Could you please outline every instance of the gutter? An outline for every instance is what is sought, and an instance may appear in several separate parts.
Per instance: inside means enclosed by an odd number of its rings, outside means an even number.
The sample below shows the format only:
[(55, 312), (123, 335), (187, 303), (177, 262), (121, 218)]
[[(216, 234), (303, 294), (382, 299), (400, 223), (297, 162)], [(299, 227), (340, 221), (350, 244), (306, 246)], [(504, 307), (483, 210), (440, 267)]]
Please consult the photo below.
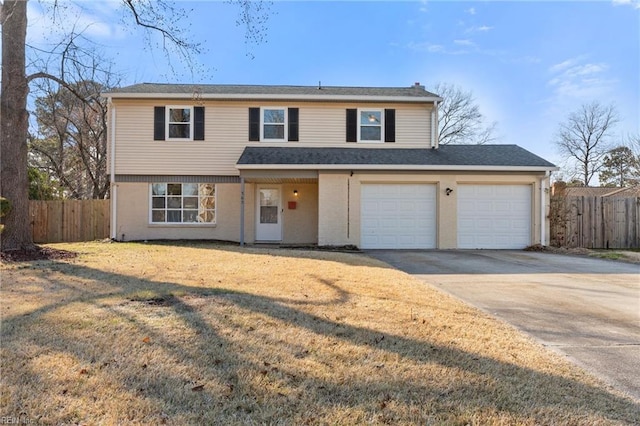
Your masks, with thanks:
[(434, 109), (432, 109), (431, 114), (431, 127), (430, 131), (431, 135), (430, 147), (434, 149), (436, 148), (435, 139), (435, 128), (437, 125), (435, 122), (436, 119), (435, 110), (437, 107), (437, 102), (434, 102)]
[[(311, 95), (289, 94), (199, 94), (197, 99), (206, 100), (287, 100), (310, 101), (346, 101), (369, 102), (391, 102), (412, 103), (437, 102), (442, 101), (442, 98), (429, 96), (421, 97), (397, 96), (366, 96), (362, 95), (358, 96), (344, 95)], [(116, 99), (172, 99), (193, 100), (193, 93), (105, 93), (100, 96)]]
[(434, 101), (434, 106), (431, 113), (431, 149), (439, 149), (439, 137), (438, 133), (439, 124), (438, 103), (442, 101), (442, 99)]
[(545, 246), (546, 244), (546, 188), (546, 182), (550, 175), (550, 171), (546, 171), (544, 176), (540, 178), (540, 245)]
[(245, 245), (245, 178), (241, 176), (240, 179), (241, 190), (240, 221), (240, 245), (241, 247)]

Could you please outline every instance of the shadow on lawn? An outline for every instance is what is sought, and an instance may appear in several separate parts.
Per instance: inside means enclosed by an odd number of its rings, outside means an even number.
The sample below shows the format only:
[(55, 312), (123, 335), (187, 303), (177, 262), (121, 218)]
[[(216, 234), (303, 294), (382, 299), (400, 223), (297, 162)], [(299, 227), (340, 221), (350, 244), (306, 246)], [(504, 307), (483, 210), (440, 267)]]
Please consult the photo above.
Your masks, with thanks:
[[(640, 407), (632, 401), (571, 379), (552, 375), (449, 347), (412, 339), (399, 335), (382, 335), (380, 331), (356, 326), (307, 312), (291, 305), (304, 305), (305, 301), (291, 301), (224, 289), (192, 287), (174, 283), (153, 281), (94, 269), (84, 266), (53, 262), (40, 267), (51, 269), (70, 277), (69, 283), (58, 282), (74, 295), (28, 314), (6, 319), (3, 324), (3, 351), (20, 351), (20, 345), (49, 346), (42, 350), (69, 353), (82, 363), (102, 369), (134, 398), (151, 401), (158, 406), (148, 412), (128, 415), (136, 422), (155, 422), (179, 417), (194, 422), (276, 423), (280, 422), (319, 423), (334, 410), (345, 412), (360, 410), (368, 416), (363, 421), (370, 422), (473, 423), (478, 413), (491, 411), (513, 415), (518, 419), (543, 424), (551, 419), (543, 416), (552, 410), (558, 423), (577, 424), (588, 415), (595, 415), (612, 422), (621, 421), (631, 423), (640, 419)], [(367, 377), (348, 382), (312, 374), (304, 374), (280, 360), (261, 358), (261, 346), (251, 347), (219, 331), (234, 326), (239, 332), (262, 332), (257, 324), (249, 328), (224, 314), (216, 318), (205, 317), (188, 301), (195, 297), (208, 304), (220, 304), (231, 310), (249, 313), (307, 331), (321, 338), (367, 350), (379, 351), (420, 364), (426, 363), (473, 374), (481, 380), (450, 383), (446, 388), (427, 386), (419, 381), (409, 382), (385, 374), (384, 367)], [(98, 353), (94, 343), (62, 335), (44, 336), (37, 333), (37, 321), (45, 321), (46, 314), (76, 302), (95, 304), (137, 328), (137, 337), (146, 336), (179, 361), (179, 367), (157, 369), (140, 359), (138, 369), (128, 369), (125, 378), (118, 369), (116, 360), (124, 348), (106, 348)], [(123, 296), (123, 303), (138, 302), (170, 308), (195, 335), (177, 343), (175, 336), (168, 336), (115, 306), (102, 304), (102, 298)], [(305, 353), (303, 342), (286, 342), (275, 339), (270, 343), (282, 345), (281, 351), (288, 356), (314, 358), (314, 353)], [(93, 280), (111, 288), (100, 295), (73, 284), (74, 277)], [(316, 278), (337, 293), (332, 303), (345, 303), (350, 299), (347, 292), (329, 281)], [(392, 404), (416, 407), (411, 417), (393, 417)], [(31, 372), (26, 387), (47, 382), (39, 373)], [(26, 386), (23, 382), (3, 373), (3, 384), (15, 387)], [(198, 387), (203, 381), (219, 383), (217, 387)], [(42, 388), (43, 398), (65, 398), (50, 395)], [(64, 421), (83, 420), (81, 411), (76, 419), (60, 419)], [(267, 379), (274, 385), (265, 390)], [(274, 383), (287, 390), (280, 393)], [(27, 336), (24, 329), (35, 329)], [(517, 400), (525, 393), (526, 401)]]

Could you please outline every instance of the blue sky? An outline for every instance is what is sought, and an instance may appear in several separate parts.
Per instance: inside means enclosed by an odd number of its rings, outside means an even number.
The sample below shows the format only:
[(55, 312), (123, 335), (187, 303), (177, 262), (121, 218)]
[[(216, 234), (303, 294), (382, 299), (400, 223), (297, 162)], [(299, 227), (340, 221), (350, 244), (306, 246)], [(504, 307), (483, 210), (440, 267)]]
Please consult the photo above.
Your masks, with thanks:
[[(166, 82), (244, 84), (340, 85), (353, 86), (408, 86), (418, 81), (430, 88), (439, 81), (454, 84), (472, 92), (488, 122), (498, 121), (498, 143), (517, 144), (557, 164), (562, 163), (552, 142), (558, 125), (571, 112), (582, 104), (596, 100), (616, 105), (621, 119), (616, 130), (619, 135), (640, 132), (640, 4), (639, 0), (540, 2), (351, 1), (347, 2), (274, 1), (263, 43), (250, 45), (245, 44), (243, 27), (237, 25), (238, 7), (219, 1), (178, 2), (179, 6), (193, 11), (188, 27), (192, 40), (202, 42), (208, 52), (197, 59), (211, 71), (193, 75), (176, 60), (174, 64), (178, 75), (172, 75), (162, 53), (146, 48), (140, 32), (123, 24), (123, 14), (116, 1), (79, 2), (68, 10), (65, 19), (57, 21), (56, 28), (74, 24), (99, 45), (105, 56), (114, 59), (114, 69), (124, 74), (123, 85), (144, 82)], [(28, 37), (34, 46), (54, 40), (51, 22), (38, 3), (31, 1)]]

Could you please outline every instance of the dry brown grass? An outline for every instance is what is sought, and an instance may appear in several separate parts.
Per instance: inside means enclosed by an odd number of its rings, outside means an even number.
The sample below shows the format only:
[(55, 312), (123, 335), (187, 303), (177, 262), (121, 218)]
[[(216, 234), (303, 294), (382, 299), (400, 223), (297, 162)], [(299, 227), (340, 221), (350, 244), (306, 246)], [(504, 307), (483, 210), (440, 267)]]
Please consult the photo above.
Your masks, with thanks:
[(505, 325), (408, 276), (362, 254), (251, 248), (211, 243), (180, 244), (90, 243), (54, 245), (59, 248), (81, 252), (77, 259), (2, 264), (2, 306), (0, 415), (52, 424), (457, 424), (632, 424), (640, 419), (640, 408), (562, 359)]

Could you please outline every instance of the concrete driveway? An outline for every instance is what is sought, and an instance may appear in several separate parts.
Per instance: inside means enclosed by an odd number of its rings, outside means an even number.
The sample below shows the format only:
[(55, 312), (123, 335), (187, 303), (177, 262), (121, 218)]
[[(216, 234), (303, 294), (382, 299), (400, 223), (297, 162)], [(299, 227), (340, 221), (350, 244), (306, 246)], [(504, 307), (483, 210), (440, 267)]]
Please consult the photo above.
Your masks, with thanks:
[(546, 346), (565, 354), (576, 363), (620, 390), (640, 401), (640, 265), (584, 257), (535, 252), (490, 250), (419, 251), (401, 250), (370, 250), (367, 254), (421, 279), (513, 325), (532, 336)]

